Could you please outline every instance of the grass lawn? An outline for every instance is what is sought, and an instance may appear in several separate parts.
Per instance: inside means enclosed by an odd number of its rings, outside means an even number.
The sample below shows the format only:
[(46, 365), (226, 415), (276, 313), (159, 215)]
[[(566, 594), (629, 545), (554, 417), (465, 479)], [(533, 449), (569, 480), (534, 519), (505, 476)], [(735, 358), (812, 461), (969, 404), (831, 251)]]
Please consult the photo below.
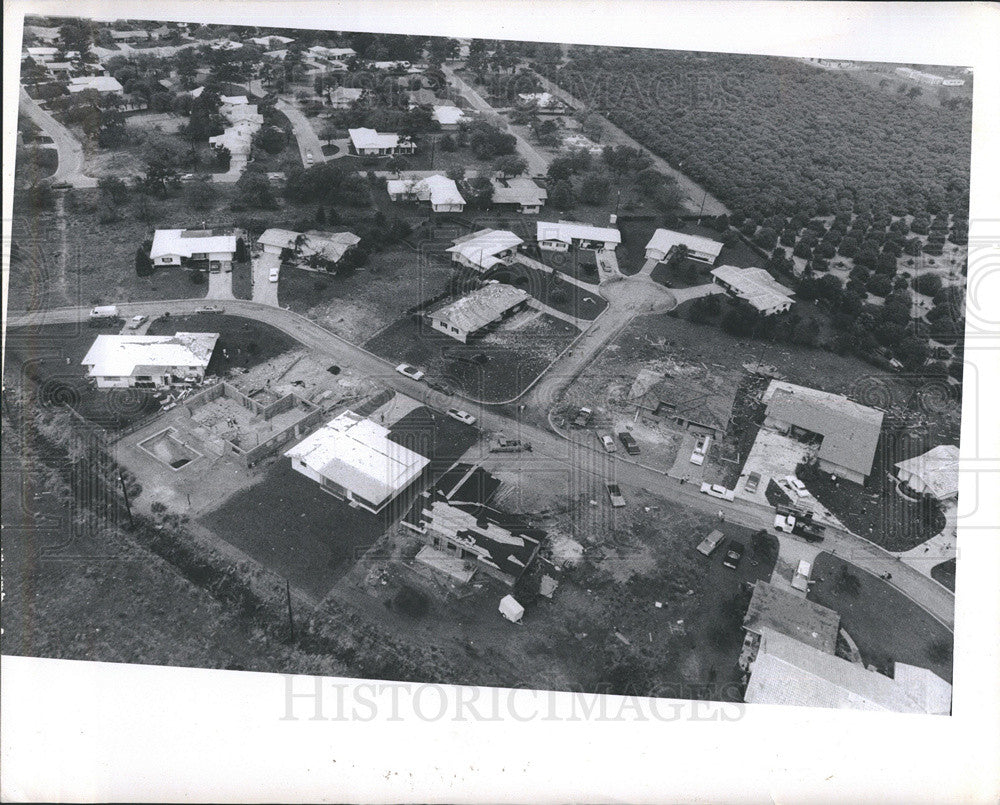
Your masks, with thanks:
[(535, 299), (559, 311), (581, 319), (592, 320), (607, 308), (607, 302), (595, 291), (587, 291), (572, 283), (561, 280), (558, 274), (546, 273), (517, 262), (510, 266), (500, 266), (484, 275), (488, 279), (493, 279), (525, 289)]
[(393, 362), (407, 362), (422, 368), (431, 379), (447, 383), (469, 397), (487, 402), (500, 402), (513, 398), (531, 383), (572, 340), (579, 333), (578, 329), (560, 320), (529, 310), (515, 316), (500, 329), (465, 345), (430, 327), (429, 323), (415, 321), (410, 317), (401, 318), (364, 344), (367, 349)]
[(641, 269), (645, 261), (645, 249), (661, 219), (657, 217), (650, 220), (622, 218), (618, 220), (618, 227), (622, 235), (622, 241), (616, 252), (621, 272), (627, 275), (635, 274)]
[[(838, 612), (841, 617), (841, 625), (855, 641), (866, 664), (873, 664), (882, 671), (891, 670), (891, 663), (900, 662), (928, 668), (948, 682), (952, 681), (952, 660), (953, 634), (908, 598), (875, 576), (846, 563), (842, 560), (827, 553), (821, 553), (814, 564), (812, 577), (816, 582), (810, 586), (808, 598)], [(855, 588), (841, 582), (842, 569), (856, 577)]]
[(351, 506), (323, 491), (320, 485), (292, 469), (290, 462), (281, 456), (269, 467), (260, 483), (231, 497), (217, 509), (200, 519), (204, 525), (317, 599), (324, 597), (333, 585), (375, 541), (388, 528), (401, 517), (421, 489), (449, 466), (477, 440), (477, 430), (420, 407), (392, 426), (390, 438), (420, 451), (432, 460), (428, 478), (402, 495), (378, 515)]
[[(575, 278), (581, 281), (596, 285), (599, 284), (600, 279), (597, 266), (595, 251), (575, 249), (565, 253), (542, 250), (532, 246), (528, 248), (527, 254), (531, 257), (557, 271)], [(526, 241), (534, 240), (536, 234), (536, 228), (533, 221), (528, 221), (527, 232), (516, 229), (512, 230)]]
[(331, 275), (294, 268), (283, 271), (279, 285), (279, 303), (296, 311), (306, 314), (334, 332), (356, 343), (361, 343), (403, 315), (406, 310), (444, 291), (453, 272), (449, 264), (426, 258), (406, 245), (397, 245), (385, 251), (373, 253), (363, 268), (347, 274)]

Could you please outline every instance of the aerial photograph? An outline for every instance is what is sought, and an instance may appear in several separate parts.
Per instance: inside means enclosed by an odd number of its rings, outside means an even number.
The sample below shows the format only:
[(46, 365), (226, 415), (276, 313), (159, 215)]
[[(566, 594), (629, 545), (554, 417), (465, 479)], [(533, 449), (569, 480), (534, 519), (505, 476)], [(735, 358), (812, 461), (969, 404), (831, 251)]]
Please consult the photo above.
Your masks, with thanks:
[(966, 67), (168, 21), (28, 16), (21, 46), (2, 408), (3, 654), (25, 657), (951, 716), (973, 77)]

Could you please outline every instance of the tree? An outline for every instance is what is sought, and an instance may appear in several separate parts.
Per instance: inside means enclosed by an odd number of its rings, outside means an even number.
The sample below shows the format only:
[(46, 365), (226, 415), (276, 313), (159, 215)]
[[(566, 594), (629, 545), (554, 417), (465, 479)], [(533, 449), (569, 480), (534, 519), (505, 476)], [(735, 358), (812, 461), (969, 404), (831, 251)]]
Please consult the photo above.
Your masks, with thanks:
[(933, 297), (943, 288), (943, 283), (939, 275), (923, 273), (916, 276), (913, 281), (913, 288), (919, 293)]
[(191, 183), (187, 186), (186, 195), (188, 201), (194, 209), (201, 210), (206, 210), (211, 208), (215, 203), (218, 196), (218, 192), (215, 186), (210, 182), (204, 180), (200, 180)]
[(97, 132), (98, 145), (103, 148), (116, 148), (126, 144), (128, 137), (124, 116), (120, 111), (113, 109), (105, 109), (99, 113), (99, 128)]
[(286, 134), (281, 128), (274, 126), (264, 126), (256, 132), (253, 138), (253, 145), (259, 147), (267, 153), (274, 155), (280, 153), (284, 148), (286, 144)]
[(516, 151), (516, 139), (512, 134), (506, 133), (484, 122), (479, 122), (470, 127), (469, 142), (474, 155), (479, 159), (487, 159), (497, 156), (512, 154)]
[(457, 183), (463, 181), (465, 177), (465, 168), (460, 165), (453, 165), (447, 169), (446, 176)]
[(501, 177), (505, 178), (517, 176), (527, 171), (528, 165), (526, 160), (520, 156), (512, 155), (507, 155), (496, 160), (494, 164), (494, 169)]
[(548, 199), (548, 203), (557, 209), (564, 210), (568, 210), (574, 206), (575, 200), (572, 186), (568, 180), (563, 179), (556, 181), (549, 192)]
[(327, 121), (323, 126), (319, 134), (320, 139), (324, 140), (328, 146), (331, 144), (334, 139), (338, 139), (341, 133), (340, 129), (333, 121)]
[(215, 160), (218, 167), (227, 172), (231, 165), (231, 152), (226, 146), (219, 146), (214, 149)]
[(136, 274), (143, 277), (151, 275), (155, 270), (154, 264), (149, 255), (152, 243), (147, 241), (148, 245), (144, 244), (137, 248), (135, 255), (135, 266)]
[(127, 201), (129, 197), (129, 191), (125, 182), (120, 178), (111, 176), (103, 177), (98, 180), (98, 186), (102, 199), (106, 199), (115, 207), (119, 206)]
[(927, 341), (913, 336), (907, 336), (898, 343), (895, 349), (896, 356), (903, 363), (906, 368), (913, 370), (922, 367), (927, 358), (929, 349)]
[(261, 172), (248, 167), (236, 184), (238, 202), (234, 200), (233, 209), (241, 208), (272, 209), (278, 207), (267, 176)]
[(580, 200), (589, 205), (598, 205), (603, 203), (607, 200), (611, 187), (610, 177), (606, 173), (598, 171), (589, 171), (582, 179), (579, 190)]
[[(758, 246), (766, 250), (771, 250), (777, 245), (778, 233), (773, 229), (765, 226), (760, 228), (753, 237), (753, 242)], [(832, 256), (832, 247), (831, 254), (827, 256)]]

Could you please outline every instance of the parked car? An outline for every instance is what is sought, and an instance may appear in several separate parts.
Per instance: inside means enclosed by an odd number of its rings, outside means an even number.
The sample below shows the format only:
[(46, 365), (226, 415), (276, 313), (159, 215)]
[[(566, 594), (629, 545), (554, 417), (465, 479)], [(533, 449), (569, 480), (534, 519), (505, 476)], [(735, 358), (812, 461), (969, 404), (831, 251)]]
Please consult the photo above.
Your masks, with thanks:
[(311, 166), (314, 162), (314, 157), (312, 151), (307, 151), (305, 159), (307, 165)]
[(731, 540), (728, 545), (728, 549), (723, 560), (723, 565), (735, 570), (738, 566), (742, 558), (744, 551), (744, 547), (739, 541)]
[(396, 367), (397, 372), (414, 380), (420, 381), (425, 376), (424, 372), (409, 364), (403, 363)]
[(137, 329), (148, 320), (148, 316), (139, 314), (130, 318), (128, 322), (128, 329), (133, 330)]
[(579, 428), (585, 427), (589, 423), (593, 413), (591, 409), (587, 407), (581, 407), (571, 425)]
[(618, 434), (619, 439), (625, 448), (627, 453), (631, 455), (636, 455), (640, 453), (640, 449), (638, 444), (630, 432), (625, 431)]
[(752, 472), (748, 477), (745, 487), (745, 491), (750, 494), (752, 494), (756, 492), (759, 486), (762, 477), (756, 472)]
[(821, 541), (824, 537), (825, 527), (811, 520), (799, 519), (794, 524), (791, 532), (811, 542), (816, 542)]
[(458, 421), (468, 425), (474, 425), (477, 420), (474, 416), (463, 410), (455, 408), (449, 408), (446, 413), (450, 417)]
[(810, 494), (804, 483), (799, 479), (793, 475), (785, 476), (785, 480), (798, 497), (809, 497)]
[(607, 483), (606, 486), (608, 492), (612, 507), (616, 508), (623, 507), (627, 504), (618, 484)]
[(791, 582), (792, 587), (803, 592), (808, 592), (808, 588), (811, 571), (811, 563), (805, 560), (800, 560)]
[(613, 438), (610, 434), (602, 434), (600, 437), (602, 444), (606, 452), (611, 453), (616, 452), (616, 445)]
[(708, 557), (716, 550), (723, 540), (723, 533), (717, 530), (714, 530), (700, 542), (696, 549)]
[(107, 323), (120, 318), (117, 306), (112, 305), (94, 307), (90, 312), (88, 316), (89, 325), (95, 326)]
[(490, 444), (490, 452), (514, 452), (531, 451), (532, 447), (530, 443), (525, 441), (514, 439), (509, 439), (501, 434), (493, 439)]
[(791, 533), (796, 521), (795, 517), (789, 514), (776, 513), (774, 521), (774, 529), (786, 533)]
[(700, 487), (700, 491), (713, 497), (731, 501), (735, 496), (735, 492), (719, 484), (710, 484), (703, 482)]
[(269, 282), (278, 282), (279, 278), (280, 268), (276, 267), (269, 270)]
[(427, 385), (432, 389), (446, 395), (452, 395), (454, 390), (447, 384), (436, 380), (428, 380)]
[(206, 305), (196, 309), (196, 313), (209, 314), (215, 313), (220, 314), (224, 312), (223, 308), (217, 305)]
[(703, 463), (711, 444), (711, 436), (702, 436), (697, 442), (690, 459), (691, 463), (701, 466)]

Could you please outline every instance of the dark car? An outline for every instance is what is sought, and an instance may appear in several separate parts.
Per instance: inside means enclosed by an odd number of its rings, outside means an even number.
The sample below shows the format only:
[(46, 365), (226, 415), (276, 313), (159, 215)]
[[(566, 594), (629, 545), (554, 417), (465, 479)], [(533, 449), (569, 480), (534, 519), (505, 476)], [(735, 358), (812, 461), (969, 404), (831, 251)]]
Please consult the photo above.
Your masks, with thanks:
[(581, 407), (577, 413), (575, 418), (572, 423), (573, 427), (583, 428), (589, 424), (593, 413), (589, 407)]
[(640, 453), (640, 448), (631, 433), (625, 432), (619, 432), (618, 437), (625, 448), (627, 453), (631, 455), (635, 455)]
[(744, 551), (744, 545), (732, 539), (729, 544), (722, 562), (724, 566), (736, 570), (742, 558)]
[(761, 477), (758, 472), (751, 472), (748, 478), (745, 487), (745, 491), (750, 494), (752, 494), (756, 492), (760, 483)]
[(802, 537), (808, 541), (813, 542), (823, 541), (825, 529), (822, 525), (809, 520), (797, 520), (792, 529), (792, 533)]

